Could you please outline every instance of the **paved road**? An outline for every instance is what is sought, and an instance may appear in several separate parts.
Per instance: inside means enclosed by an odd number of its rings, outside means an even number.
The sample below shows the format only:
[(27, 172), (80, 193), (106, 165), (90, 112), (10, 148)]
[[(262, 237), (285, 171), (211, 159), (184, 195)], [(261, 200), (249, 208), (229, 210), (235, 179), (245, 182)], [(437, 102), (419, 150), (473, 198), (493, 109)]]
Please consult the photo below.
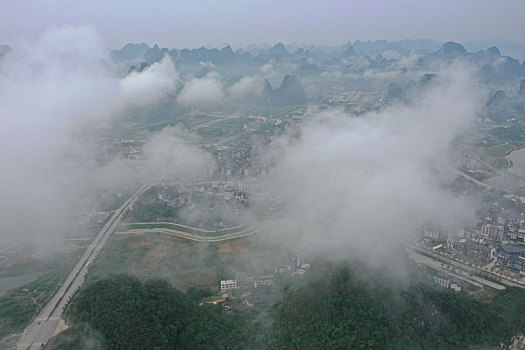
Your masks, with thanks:
[[(437, 258), (452, 266), (456, 267), (460, 269), (469, 273), (481, 273), (479, 272), (487, 273), (491, 273), (487, 271), (480, 268), (474, 267), (463, 263), (442, 255), (436, 255), (436, 259)], [(499, 285), (505, 285), (515, 287), (525, 288), (525, 285), (517, 283), (504, 278), (501, 278), (498, 282)], [(429, 254), (433, 255), (436, 254), (432, 252), (428, 249), (425, 249), (421, 247), (415, 246), (417, 245), (413, 245), (409, 247), (412, 251), (420, 252), (427, 255)], [(478, 280), (482, 280), (489, 281), (478, 276), (473, 276), (472, 279)], [(495, 275), (493, 277), (501, 277)]]
[(442, 266), (442, 263), (427, 256), (413, 250), (408, 250), (409, 257), (417, 263), (425, 265), (444, 272), (449, 275), (458, 279), (463, 280), (467, 282), (476, 286), (480, 287), (484, 285), (494, 288), (498, 290), (503, 290), (506, 288), (499, 284), (485, 279), (478, 276), (470, 276), (469, 273), (463, 270), (456, 270), (457, 272), (452, 271)]
[(74, 267), (59, 290), (45, 306), (34, 320), (25, 330), (21, 338), (17, 344), (17, 349), (40, 349), (42, 344), (46, 344), (50, 338), (60, 331), (63, 321), (61, 317), (63, 310), (67, 303), (74, 294), (83, 284), (90, 265), (104, 246), (108, 238), (118, 225), (124, 213), (140, 196), (144, 192), (151, 186), (149, 185), (144, 185), (127, 200), (111, 217), (104, 225), (88, 247), (83, 255)]

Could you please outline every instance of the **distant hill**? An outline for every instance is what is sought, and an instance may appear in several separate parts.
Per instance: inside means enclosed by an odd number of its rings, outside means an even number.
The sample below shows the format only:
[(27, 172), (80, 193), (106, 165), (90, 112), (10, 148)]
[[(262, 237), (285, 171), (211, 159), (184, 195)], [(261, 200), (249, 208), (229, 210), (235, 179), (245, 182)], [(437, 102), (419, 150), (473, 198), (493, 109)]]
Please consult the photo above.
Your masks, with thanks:
[(166, 48), (160, 49), (157, 44), (150, 48), (146, 43), (137, 44), (127, 43), (122, 49), (118, 50), (112, 51), (111, 55), (114, 60), (118, 62), (122, 62), (126, 61), (130, 62), (137, 61), (145, 62), (149, 64), (155, 63), (163, 58), (165, 54), (177, 55), (177, 50), (170, 50)]
[(275, 44), (272, 48), (270, 48), (268, 52), (271, 57), (273, 58), (280, 59), (288, 56), (289, 54), (289, 52), (283, 44), (279, 42), (280, 43)]
[(517, 112), (521, 113), (525, 112), (525, 79), (522, 79), (519, 86), (518, 94), (507, 95), (504, 91), (498, 90), (493, 93), (486, 105), (486, 113), (487, 117), (496, 122), (502, 122), (512, 117), (513, 112)]
[(468, 55), (468, 54), (464, 47), (460, 44), (455, 42), (450, 41), (446, 43), (436, 52), (436, 55), (449, 58), (453, 57), (464, 56)]
[(134, 65), (132, 65), (128, 71), (128, 75), (129, 74), (133, 72), (141, 72), (152, 65), (146, 62), (142, 62), (138, 67)]
[(188, 50), (190, 49), (184, 49), (180, 51), (180, 55), (184, 63), (189, 64), (196, 64), (200, 62), (210, 62), (216, 65), (221, 65), (235, 63), (235, 55), (231, 47), (229, 45), (219, 50), (215, 48), (209, 49), (203, 47), (196, 49)]
[(519, 61), (511, 57), (501, 55), (500, 50), (494, 46), (488, 48), (474, 53), (468, 52), (461, 44), (454, 42), (447, 42), (437, 51), (433, 54), (426, 56), (424, 62), (429, 63), (442, 61), (449, 62), (460, 58), (464, 64), (475, 65), (480, 69), (482, 75), (486, 80), (500, 82), (519, 78), (525, 75), (525, 65), (520, 63)]
[(278, 89), (272, 89), (270, 82), (266, 79), (262, 96), (265, 104), (278, 106), (302, 104), (307, 102), (308, 100), (303, 87), (299, 80), (294, 76), (286, 75)]
[(388, 84), (386, 99), (390, 101), (405, 102), (409, 102), (413, 100), (419, 94), (434, 81), (438, 78), (438, 75), (433, 73), (427, 73), (423, 74), (419, 81), (411, 81), (404, 85), (403, 86), (395, 82)]
[(346, 49), (342, 54), (342, 57), (348, 57), (357, 56), (357, 52), (355, 51), (354, 47), (350, 45)]
[(495, 38), (497, 39), (490, 39), (471, 41), (462, 43), (465, 48), (470, 52), (475, 52), (481, 50), (483, 50), (488, 47), (498, 47), (501, 51), (503, 55), (509, 56), (517, 59), (522, 61), (525, 60), (525, 44), (521, 43), (516, 43), (510, 42)]
[(444, 43), (436, 41), (423, 39), (415, 40), (408, 39), (404, 40), (391, 42), (385, 40), (367, 41), (360, 41), (358, 40), (351, 44), (355, 51), (361, 55), (374, 55), (386, 50), (396, 50), (405, 53), (426, 54), (434, 52)]

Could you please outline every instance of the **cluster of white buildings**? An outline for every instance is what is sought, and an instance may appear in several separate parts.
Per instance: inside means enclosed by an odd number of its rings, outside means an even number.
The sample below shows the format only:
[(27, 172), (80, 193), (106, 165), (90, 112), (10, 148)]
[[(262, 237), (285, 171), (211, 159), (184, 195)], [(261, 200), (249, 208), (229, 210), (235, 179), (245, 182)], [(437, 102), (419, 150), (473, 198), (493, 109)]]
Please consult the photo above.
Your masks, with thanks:
[(220, 288), (222, 293), (226, 293), (234, 290), (241, 289), (257, 288), (261, 286), (272, 286), (274, 281), (274, 275), (255, 275), (251, 273), (237, 272), (236, 274), (236, 278), (231, 280), (220, 280)]

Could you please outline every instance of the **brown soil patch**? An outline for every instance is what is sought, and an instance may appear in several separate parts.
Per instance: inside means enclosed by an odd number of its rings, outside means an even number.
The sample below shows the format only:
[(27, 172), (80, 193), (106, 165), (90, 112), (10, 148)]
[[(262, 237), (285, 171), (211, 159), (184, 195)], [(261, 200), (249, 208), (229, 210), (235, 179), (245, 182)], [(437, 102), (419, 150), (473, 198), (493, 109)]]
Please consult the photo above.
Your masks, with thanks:
[(228, 243), (223, 243), (218, 245), (218, 253), (228, 253), (232, 252), (232, 247), (230, 243), (231, 242), (226, 242)]
[(152, 244), (148, 241), (144, 239), (140, 241), (138, 241), (130, 242), (128, 245), (128, 249), (133, 250), (142, 247), (151, 245)]
[(146, 265), (149, 267), (158, 267), (163, 260), (163, 258), (159, 256), (153, 256), (152, 258), (147, 261)]
[(218, 247), (218, 253), (225, 253), (240, 252), (244, 252), (248, 251), (248, 243), (245, 239), (241, 239), (239, 240), (231, 241), (224, 243), (219, 244)]

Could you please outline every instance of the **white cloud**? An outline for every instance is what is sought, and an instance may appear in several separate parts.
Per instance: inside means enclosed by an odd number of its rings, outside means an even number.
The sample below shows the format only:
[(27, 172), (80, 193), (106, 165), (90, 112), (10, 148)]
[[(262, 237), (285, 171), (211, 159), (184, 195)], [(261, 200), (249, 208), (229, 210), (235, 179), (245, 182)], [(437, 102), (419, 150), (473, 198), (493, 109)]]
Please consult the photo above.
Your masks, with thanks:
[(251, 96), (256, 96), (261, 95), (263, 89), (264, 83), (264, 79), (260, 77), (245, 76), (235, 83), (230, 89), (230, 93), (232, 97), (237, 98), (241, 98)]
[(224, 96), (222, 83), (213, 75), (209, 75), (200, 79), (194, 78), (185, 84), (178, 97), (178, 101), (188, 106), (192, 106), (202, 104), (215, 104), (221, 102)]
[(214, 161), (213, 157), (208, 153), (197, 147), (189, 140), (185, 138), (185, 133), (182, 129), (170, 127), (164, 129), (145, 144), (143, 148), (145, 159), (145, 163), (141, 165), (141, 172), (145, 174), (146, 179), (158, 181), (168, 178), (168, 179), (183, 180), (202, 178), (207, 176), (209, 170), (213, 169)]
[(166, 58), (141, 73), (134, 73), (123, 79), (118, 78), (102, 42), (94, 30), (88, 27), (66, 27), (45, 32), (37, 42), (14, 45), (15, 50), (3, 60), (0, 66), (0, 151), (2, 155), (0, 165), (0, 236), (37, 236), (47, 232), (60, 232), (60, 226), (74, 215), (85, 211), (97, 190), (94, 186), (104, 181), (96, 178), (103, 173), (108, 181), (116, 184), (115, 178), (127, 175), (124, 168), (116, 166), (112, 169), (124, 171), (116, 174), (98, 171), (100, 166), (95, 157), (97, 146), (91, 132), (106, 125), (128, 106), (144, 105), (155, 102), (175, 89), (177, 81), (177, 74), (170, 59)]
[(274, 199), (284, 204), (283, 219), (275, 222), (270, 229), (275, 239), (298, 248), (309, 249), (335, 257), (346, 257), (350, 254), (356, 254), (369, 261), (387, 256), (391, 248), (403, 242), (411, 230), (428, 220), (444, 223), (468, 218), (470, 207), (461, 199), (443, 189), (442, 184), (452, 180), (456, 174), (451, 171), (451, 148), (454, 138), (471, 125), (482, 105), (483, 91), (464, 71), (442, 72), (437, 85), (430, 88), (412, 106), (397, 106), (379, 113), (373, 113), (357, 118), (341, 112), (329, 112), (321, 115), (302, 129), (300, 139), (282, 140), (274, 151), (277, 166), (270, 176)]
[(161, 61), (155, 63), (141, 72), (135, 71), (130, 74), (120, 82), (121, 88), (121, 95), (122, 103), (133, 105), (141, 105), (155, 102), (176, 89), (179, 80), (179, 76), (175, 69), (170, 57), (166, 55)]

